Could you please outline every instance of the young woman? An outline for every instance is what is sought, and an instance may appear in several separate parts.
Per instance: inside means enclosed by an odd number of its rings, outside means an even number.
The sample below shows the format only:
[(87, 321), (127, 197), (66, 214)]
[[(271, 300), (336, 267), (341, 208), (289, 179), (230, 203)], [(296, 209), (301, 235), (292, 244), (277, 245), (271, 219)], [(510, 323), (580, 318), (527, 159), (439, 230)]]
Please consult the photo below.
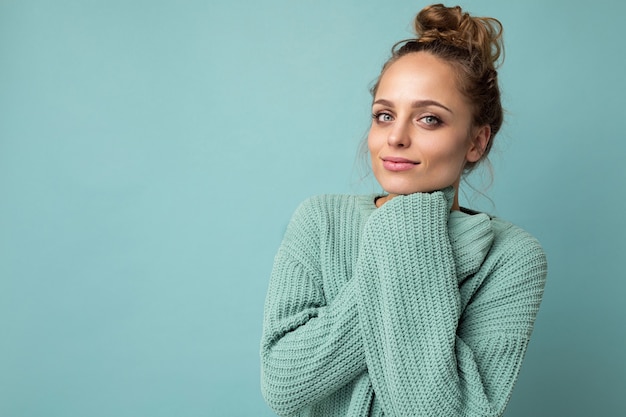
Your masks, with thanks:
[(459, 207), (457, 193), (461, 177), (486, 158), (503, 118), (495, 66), (501, 52), (501, 25), (496, 19), (472, 17), (457, 7), (433, 6), (423, 9), (415, 19), (416, 38), (398, 43), (373, 89), (372, 124), (367, 138), (373, 173), (384, 190), (383, 196), (326, 195), (308, 199), (296, 210), (275, 260), (266, 301), (261, 351), (263, 393), (268, 404), (281, 416), (501, 416), (509, 399), (523, 359), (542, 296), (546, 274), (546, 259), (538, 242), (523, 230), (501, 219)]

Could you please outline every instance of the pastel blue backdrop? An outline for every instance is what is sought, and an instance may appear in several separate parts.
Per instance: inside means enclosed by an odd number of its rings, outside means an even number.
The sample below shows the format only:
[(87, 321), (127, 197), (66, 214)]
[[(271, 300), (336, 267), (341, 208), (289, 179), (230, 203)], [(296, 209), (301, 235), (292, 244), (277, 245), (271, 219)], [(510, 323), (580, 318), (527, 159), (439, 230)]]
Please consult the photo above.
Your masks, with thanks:
[[(358, 193), (378, 190), (370, 178), (362, 178), (357, 150), (369, 124), (370, 87), (394, 42), (409, 36), (412, 17), (425, 3), (414, 1), (333, 0), (191, 1), (0, 0), (0, 415), (4, 417), (272, 416), (259, 391), (259, 343), (264, 298), (273, 257), (293, 209), (307, 196), (322, 193)], [(626, 49), (623, 39), (624, 1), (467, 0), (460, 3), (474, 14), (496, 16), (504, 23), (507, 49), (501, 80), (507, 120), (492, 156), (496, 180), (487, 192), (493, 203), (466, 187), (465, 204), (495, 213), (524, 227), (540, 239), (550, 260), (549, 279), (534, 335), (506, 416), (626, 416), (625, 240), (626, 124)], [(471, 181), (482, 190), (480, 177)]]

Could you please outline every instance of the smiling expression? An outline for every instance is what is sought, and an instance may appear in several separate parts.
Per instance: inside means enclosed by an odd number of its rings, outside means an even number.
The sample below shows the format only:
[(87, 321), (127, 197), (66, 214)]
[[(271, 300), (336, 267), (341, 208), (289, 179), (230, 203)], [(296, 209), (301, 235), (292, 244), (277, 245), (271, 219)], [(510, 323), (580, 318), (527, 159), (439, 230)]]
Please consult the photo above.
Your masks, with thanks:
[(372, 122), (368, 137), (368, 143), (374, 175), (384, 190), (391, 194), (406, 194), (439, 190), (451, 185), (458, 185), (465, 163), (478, 161), (489, 138), (489, 126), (478, 128), (472, 126), (472, 110), (469, 103), (458, 89), (455, 72), (451, 65), (427, 52), (416, 52), (401, 57), (385, 70), (378, 85), (372, 108)]

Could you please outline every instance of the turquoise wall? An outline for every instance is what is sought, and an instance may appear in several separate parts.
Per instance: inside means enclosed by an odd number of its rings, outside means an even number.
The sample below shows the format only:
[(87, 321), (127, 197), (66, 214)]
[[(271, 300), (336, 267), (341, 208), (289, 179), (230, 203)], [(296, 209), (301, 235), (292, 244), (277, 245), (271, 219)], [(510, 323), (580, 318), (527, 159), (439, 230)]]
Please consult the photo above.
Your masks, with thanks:
[[(259, 391), (259, 345), (263, 303), (272, 260), (292, 211), (302, 199), (313, 194), (369, 192), (376, 189), (369, 179), (360, 179), (357, 149), (369, 123), (369, 88), (393, 43), (409, 35), (411, 17), (425, 4), (412, 1), (335, 0), (309, 1), (57, 1), (0, 0), (0, 415), (9, 417), (188, 416), (272, 416)], [(493, 155), (495, 182), (487, 193), (494, 204), (469, 190), (466, 204), (488, 210), (525, 227), (542, 241), (550, 262), (549, 280), (533, 339), (506, 416), (626, 416), (625, 274), (620, 262), (625, 258), (626, 108), (626, 49), (622, 31), (626, 2), (610, 1), (469, 0), (460, 3), (473, 13), (497, 16), (505, 25), (507, 56), (500, 75), (508, 119)]]

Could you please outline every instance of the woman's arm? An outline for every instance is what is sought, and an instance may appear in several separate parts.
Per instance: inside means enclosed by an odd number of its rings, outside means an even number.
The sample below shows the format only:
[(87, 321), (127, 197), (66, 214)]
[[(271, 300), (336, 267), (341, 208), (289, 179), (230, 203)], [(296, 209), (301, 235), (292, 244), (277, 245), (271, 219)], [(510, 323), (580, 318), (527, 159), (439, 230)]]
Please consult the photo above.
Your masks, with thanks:
[[(455, 416), (498, 416), (502, 414), (518, 372), (541, 296), (545, 274), (545, 259), (539, 245), (533, 244), (511, 250), (497, 246), (489, 248), (493, 235), (480, 218), (472, 215), (476, 224), (464, 231), (462, 236), (453, 235), (452, 244), (448, 232), (450, 190), (428, 194), (420, 193), (397, 197), (373, 213), (365, 227), (357, 271), (359, 316), (368, 370), (376, 396), (381, 402), (386, 415)], [(459, 290), (459, 282), (469, 280), (462, 288), (469, 288), (484, 273), (485, 288), (475, 289), (475, 298), (464, 311), (467, 295)], [(481, 264), (490, 249), (489, 265)], [(500, 251), (503, 255), (494, 257), (494, 250)]]
[(315, 206), (315, 201), (308, 200), (297, 209), (291, 221), (275, 260), (266, 301), (261, 351), (262, 373), (262, 392), (268, 404), (280, 415), (289, 415), (324, 398), (351, 381), (365, 371), (365, 361), (358, 321), (356, 302), (356, 281), (352, 280), (345, 284), (331, 302), (327, 303), (322, 287), (320, 260), (320, 225), (315, 222), (320, 212)]

